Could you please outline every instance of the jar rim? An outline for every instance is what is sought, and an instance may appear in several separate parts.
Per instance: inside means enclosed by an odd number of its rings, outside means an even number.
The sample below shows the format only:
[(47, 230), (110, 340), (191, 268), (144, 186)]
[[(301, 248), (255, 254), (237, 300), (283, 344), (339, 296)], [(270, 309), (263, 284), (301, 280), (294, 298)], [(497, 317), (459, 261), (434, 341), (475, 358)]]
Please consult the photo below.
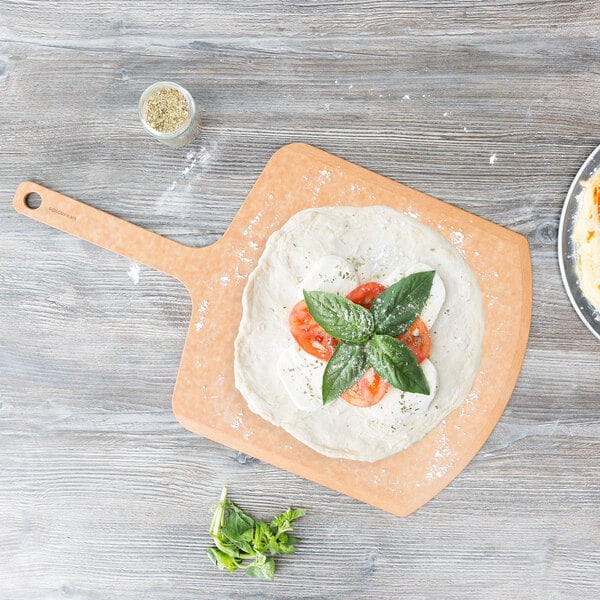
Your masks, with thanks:
[[(176, 138), (187, 130), (192, 122), (195, 112), (195, 104), (193, 98), (187, 89), (176, 83), (169, 81), (160, 81), (154, 83), (149, 86), (142, 92), (138, 105), (138, 113), (141, 123), (149, 133), (158, 139), (167, 140), (171, 140)], [(163, 88), (167, 88), (176, 89), (184, 95), (188, 104), (188, 114), (185, 121), (176, 129), (170, 132), (160, 132), (150, 126), (146, 120), (144, 113), (145, 106), (150, 96), (156, 91)]]

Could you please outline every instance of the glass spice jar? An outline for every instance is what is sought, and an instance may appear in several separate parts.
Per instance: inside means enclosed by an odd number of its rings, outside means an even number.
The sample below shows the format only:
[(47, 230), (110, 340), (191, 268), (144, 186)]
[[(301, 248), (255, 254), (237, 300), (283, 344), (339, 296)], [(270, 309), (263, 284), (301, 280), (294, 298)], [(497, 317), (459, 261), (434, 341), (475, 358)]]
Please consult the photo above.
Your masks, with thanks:
[(198, 134), (201, 122), (200, 115), (191, 94), (184, 87), (172, 82), (165, 81), (152, 84), (141, 95), (138, 108), (139, 119), (148, 133), (160, 142), (173, 147), (181, 147), (190, 143)]

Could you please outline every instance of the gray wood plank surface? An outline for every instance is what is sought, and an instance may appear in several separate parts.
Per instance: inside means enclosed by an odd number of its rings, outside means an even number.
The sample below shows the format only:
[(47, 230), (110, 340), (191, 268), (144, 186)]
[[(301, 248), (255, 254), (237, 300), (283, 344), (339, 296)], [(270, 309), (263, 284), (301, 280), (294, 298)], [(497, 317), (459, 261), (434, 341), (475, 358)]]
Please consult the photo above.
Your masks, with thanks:
[[(0, 1), (0, 562), (0, 600), (8, 600), (369, 598), (445, 599), (596, 599), (600, 597), (600, 359), (598, 343), (577, 319), (562, 288), (556, 256), (556, 234), (561, 206), (570, 182), (584, 158), (599, 143), (600, 69), (600, 6), (596, 0), (412, 1), (327, 1), (112, 2), (107, 0), (36, 2)], [(272, 152), (291, 140), (308, 142), (524, 234), (530, 241), (534, 270), (534, 312), (529, 346), (521, 377), (505, 414), (484, 448), (449, 488), (411, 517), (399, 519), (182, 430), (171, 413), (170, 399), (191, 307), (185, 289), (173, 280), (141, 266), (139, 280), (128, 261), (15, 214), (10, 203), (16, 184), (30, 178), (168, 237), (198, 247), (219, 239)], [(291, 504), (309, 508), (297, 530), (303, 541), (296, 556), (283, 558), (274, 584), (219, 572), (206, 561), (208, 511), (224, 483), (230, 483), (232, 496), (255, 515), (265, 517)], [(137, 99), (146, 85), (168, 77), (189, 88), (204, 112), (202, 134), (190, 148), (170, 149), (148, 138), (136, 118)]]

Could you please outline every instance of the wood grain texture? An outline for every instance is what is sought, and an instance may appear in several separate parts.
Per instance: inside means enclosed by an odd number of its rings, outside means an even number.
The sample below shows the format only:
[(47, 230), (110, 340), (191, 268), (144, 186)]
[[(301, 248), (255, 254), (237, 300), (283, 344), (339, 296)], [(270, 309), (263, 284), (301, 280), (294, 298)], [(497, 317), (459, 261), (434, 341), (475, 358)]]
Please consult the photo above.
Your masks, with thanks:
[[(600, 356), (597, 342), (578, 320), (562, 289), (556, 256), (556, 232), (561, 205), (572, 177), (599, 139), (600, 72), (599, 5), (594, 0), (390, 1), (121, 3), (107, 1), (29, 3), (6, 0), (0, 4), (0, 306), (0, 600), (249, 598), (590, 599), (600, 598)], [(182, 243), (201, 246), (220, 238), (271, 153), (290, 141), (305, 141), (527, 235), (533, 254), (534, 308), (530, 343), (521, 378), (506, 412), (484, 449), (453, 484), (416, 514), (403, 521), (183, 431), (171, 415), (170, 400), (190, 310), (187, 291), (175, 281), (142, 266), (136, 285), (130, 262), (17, 215), (9, 204), (18, 182), (30, 178)], [(233, 497), (259, 517), (294, 503), (310, 510), (297, 529), (303, 541), (297, 556), (281, 560), (278, 579), (272, 585), (210, 569), (206, 558), (208, 511), (224, 482), (230, 483)], [(169, 149), (148, 138), (136, 119), (136, 102), (145, 85), (168, 76), (189, 88), (204, 112), (202, 136), (188, 149)]]

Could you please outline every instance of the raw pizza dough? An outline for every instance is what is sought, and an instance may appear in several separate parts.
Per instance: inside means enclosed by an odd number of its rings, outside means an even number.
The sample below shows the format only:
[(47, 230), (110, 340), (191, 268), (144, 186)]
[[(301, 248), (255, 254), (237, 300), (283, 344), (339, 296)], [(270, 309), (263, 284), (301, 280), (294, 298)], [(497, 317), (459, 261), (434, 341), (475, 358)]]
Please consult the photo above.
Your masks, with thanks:
[[(280, 426), (309, 447), (328, 456), (373, 462), (391, 456), (420, 440), (461, 403), (471, 390), (481, 359), (484, 324), (481, 293), (476, 277), (456, 249), (440, 235), (418, 221), (388, 207), (336, 207), (302, 210), (270, 237), (257, 266), (250, 276), (243, 297), (243, 314), (235, 347), (235, 382), (251, 410), (275, 425)], [(288, 326), (289, 311), (298, 299), (299, 287), (313, 266), (325, 256), (340, 256), (353, 266), (360, 283), (389, 280), (390, 276), (409, 272), (419, 263), (430, 265), (440, 277), (446, 289), (445, 301), (431, 331), (432, 346), (430, 359), (437, 372), (438, 386), (433, 400), (425, 412), (407, 410), (392, 393), (372, 408), (358, 408), (338, 399), (326, 406), (297, 406), (283, 386), (276, 369), (280, 356), (295, 343)]]

